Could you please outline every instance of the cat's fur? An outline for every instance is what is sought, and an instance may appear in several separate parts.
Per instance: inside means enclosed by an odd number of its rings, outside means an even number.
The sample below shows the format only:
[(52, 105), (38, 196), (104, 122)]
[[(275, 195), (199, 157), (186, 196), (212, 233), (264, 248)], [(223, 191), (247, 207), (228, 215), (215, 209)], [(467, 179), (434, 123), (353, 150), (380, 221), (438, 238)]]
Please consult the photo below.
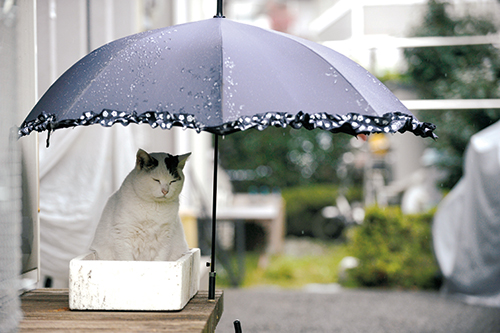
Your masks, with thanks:
[(179, 198), (184, 182), (183, 168), (190, 153), (178, 156), (162, 153), (153, 153), (149, 154), (140, 148), (136, 156), (136, 166), (128, 175), (117, 192), (110, 197), (104, 209), (91, 246), (91, 250), (95, 251), (98, 260), (116, 260), (173, 261), (178, 259), (188, 248), (183, 228), (179, 216)]

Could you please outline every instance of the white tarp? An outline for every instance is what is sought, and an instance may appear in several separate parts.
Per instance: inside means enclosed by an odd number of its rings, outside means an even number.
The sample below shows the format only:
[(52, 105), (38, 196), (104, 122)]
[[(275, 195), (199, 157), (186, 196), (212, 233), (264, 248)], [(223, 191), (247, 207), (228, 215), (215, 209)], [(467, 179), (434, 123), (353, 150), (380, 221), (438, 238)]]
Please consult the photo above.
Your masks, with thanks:
[(100, 126), (89, 126), (57, 131), (51, 135), (50, 148), (45, 148), (44, 134), (40, 136), (39, 164), (40, 184), (40, 248), (41, 284), (49, 276), (52, 280), (52, 288), (68, 288), (69, 261), (88, 250), (103, 208), (109, 196), (118, 189), (122, 181), (135, 164), (135, 155), (138, 147), (131, 132), (131, 127), (114, 126), (104, 129)]
[(434, 246), (437, 259), (445, 279), (443, 289), (444, 293), (456, 296), (468, 303), (500, 307), (500, 121), (472, 136), (465, 155), (464, 176), (440, 204), (434, 219), (433, 232)]

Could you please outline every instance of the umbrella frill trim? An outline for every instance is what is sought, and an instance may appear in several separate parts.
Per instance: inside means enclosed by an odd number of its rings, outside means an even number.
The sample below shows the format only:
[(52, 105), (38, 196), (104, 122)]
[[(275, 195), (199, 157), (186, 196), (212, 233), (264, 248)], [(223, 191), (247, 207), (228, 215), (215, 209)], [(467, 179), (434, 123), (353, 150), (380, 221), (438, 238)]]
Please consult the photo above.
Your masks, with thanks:
[(284, 127), (290, 126), (296, 129), (304, 128), (311, 130), (318, 128), (332, 132), (343, 132), (353, 135), (379, 133), (413, 132), (416, 136), (438, 138), (434, 133), (435, 125), (419, 121), (413, 116), (397, 112), (387, 113), (382, 116), (370, 116), (351, 113), (344, 115), (333, 115), (325, 113), (308, 114), (301, 112), (294, 115), (280, 112), (269, 112), (252, 116), (245, 116), (233, 121), (216, 126), (208, 126), (198, 121), (193, 114), (170, 114), (169, 112), (149, 111), (141, 114), (108, 110), (104, 110), (100, 113), (95, 113), (91, 111), (86, 112), (76, 119), (58, 121), (56, 115), (43, 112), (35, 119), (24, 123), (19, 130), (19, 137), (28, 135), (33, 131), (41, 132), (46, 131), (50, 133), (56, 129), (97, 124), (107, 127), (120, 123), (125, 126), (131, 123), (147, 123), (153, 128), (169, 129), (176, 126), (193, 129), (198, 132), (205, 131), (220, 135), (224, 135), (253, 128), (263, 130), (269, 126)]

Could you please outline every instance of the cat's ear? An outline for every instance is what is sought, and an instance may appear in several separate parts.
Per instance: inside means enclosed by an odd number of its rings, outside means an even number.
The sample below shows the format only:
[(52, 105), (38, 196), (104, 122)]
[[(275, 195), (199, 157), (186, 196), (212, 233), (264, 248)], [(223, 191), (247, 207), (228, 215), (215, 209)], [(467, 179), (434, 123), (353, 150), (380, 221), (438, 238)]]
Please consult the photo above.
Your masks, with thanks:
[(139, 149), (136, 155), (136, 167), (139, 171), (140, 170), (144, 169), (149, 170), (153, 169), (158, 166), (158, 161), (150, 155), (145, 151), (141, 149)]
[(178, 155), (178, 168), (183, 169), (188, 158), (191, 154), (191, 152), (181, 155)]

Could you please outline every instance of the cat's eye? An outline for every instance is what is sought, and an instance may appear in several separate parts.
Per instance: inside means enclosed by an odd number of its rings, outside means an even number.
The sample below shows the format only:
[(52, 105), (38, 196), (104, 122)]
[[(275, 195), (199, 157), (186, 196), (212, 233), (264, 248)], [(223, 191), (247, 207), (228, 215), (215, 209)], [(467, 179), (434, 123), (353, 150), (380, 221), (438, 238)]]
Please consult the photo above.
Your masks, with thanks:
[(170, 181), (170, 184), (174, 183), (178, 181), (177, 179)]
[(156, 179), (153, 178), (153, 180), (159, 183), (160, 183), (160, 180)]

